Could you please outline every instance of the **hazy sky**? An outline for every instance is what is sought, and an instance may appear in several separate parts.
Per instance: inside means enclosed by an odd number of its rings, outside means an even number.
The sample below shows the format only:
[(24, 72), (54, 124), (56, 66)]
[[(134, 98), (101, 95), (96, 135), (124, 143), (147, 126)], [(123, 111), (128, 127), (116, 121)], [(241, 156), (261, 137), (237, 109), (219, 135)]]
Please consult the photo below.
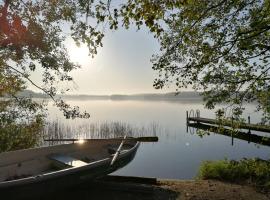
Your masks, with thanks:
[(72, 90), (73, 93), (96, 94), (134, 93), (161, 92), (153, 89), (153, 82), (156, 72), (152, 71), (150, 59), (153, 54), (158, 52), (159, 48), (158, 41), (145, 29), (138, 31), (134, 28), (128, 29), (130, 30), (121, 29), (117, 31), (106, 31), (103, 43), (103, 47), (99, 49), (97, 54), (94, 59), (87, 56), (87, 47), (82, 47), (78, 48), (71, 40), (67, 42), (67, 47), (70, 53), (71, 60), (81, 64), (82, 68), (71, 73), (78, 87), (76, 90)]
[[(94, 58), (88, 57), (88, 51), (86, 46), (77, 47), (71, 38), (65, 41), (72, 61), (77, 62), (81, 65), (81, 69), (74, 70), (71, 74), (76, 84), (69, 84), (63, 88), (72, 88), (67, 94), (123, 94), (146, 93), (151, 93), (170, 92), (167, 90), (157, 90), (153, 88), (153, 81), (156, 76), (156, 72), (151, 69), (152, 65), (150, 61), (152, 55), (159, 51), (159, 43), (145, 27), (138, 31), (133, 26), (128, 30), (121, 28), (116, 31), (107, 30), (103, 42), (103, 47), (98, 49), (98, 53)], [(41, 84), (40, 71), (34, 73), (31, 78), (40, 85)], [(31, 85), (29, 89), (39, 92), (41, 92), (32, 86)]]

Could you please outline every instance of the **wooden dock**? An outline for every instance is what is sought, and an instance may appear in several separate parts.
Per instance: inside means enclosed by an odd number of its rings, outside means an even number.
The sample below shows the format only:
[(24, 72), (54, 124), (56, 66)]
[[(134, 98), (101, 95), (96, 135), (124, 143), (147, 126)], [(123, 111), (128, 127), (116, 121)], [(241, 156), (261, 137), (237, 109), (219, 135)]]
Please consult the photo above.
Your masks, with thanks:
[(233, 130), (224, 128), (220, 129), (219, 127), (200, 123), (191, 123), (187, 126), (199, 129), (208, 131), (213, 132), (216, 134), (218, 134), (230, 137), (232, 138), (232, 146), (233, 144), (233, 138), (235, 138), (249, 142), (265, 146), (270, 146), (270, 139), (269, 137), (265, 137), (258, 135), (244, 132), (238, 131), (233, 132), (231, 131)]
[(236, 127), (239, 129), (245, 129), (257, 131), (270, 133), (270, 126), (254, 124), (238, 122), (239, 121), (229, 120), (221, 120), (205, 118), (199, 117), (200, 116), (194, 117), (189, 117), (187, 114), (187, 124), (191, 123), (190, 122), (210, 124), (214, 125), (218, 125), (232, 127)]

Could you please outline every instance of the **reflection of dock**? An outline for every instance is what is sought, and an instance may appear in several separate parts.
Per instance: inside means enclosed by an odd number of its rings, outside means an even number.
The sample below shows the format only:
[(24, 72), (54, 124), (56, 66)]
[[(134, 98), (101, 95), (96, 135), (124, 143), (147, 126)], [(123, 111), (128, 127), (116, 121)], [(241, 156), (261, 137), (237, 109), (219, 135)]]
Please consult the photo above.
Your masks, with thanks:
[[(253, 130), (257, 131), (266, 132), (270, 133), (270, 126), (254, 124), (239, 122), (232, 120), (223, 120), (204, 118), (200, 117), (199, 112), (200, 111), (196, 111), (196, 115), (195, 117), (194, 112), (192, 109), (190, 112), (190, 114), (188, 114), (188, 110), (187, 113), (187, 124), (190, 124), (190, 122), (197, 123), (204, 123), (208, 124), (225, 126), (232, 127), (236, 127), (236, 125), (238, 129), (244, 129)], [(193, 115), (192, 117), (189, 115), (194, 114)], [(192, 110), (193, 112), (191, 112)]]
[(189, 123), (188, 126), (191, 127), (195, 128), (212, 132), (226, 136), (228, 136), (232, 138), (232, 146), (233, 144), (233, 138), (237, 138), (238, 139), (247, 141), (266, 146), (270, 146), (270, 138), (261, 136), (255, 134), (247, 133), (235, 130), (236, 131), (230, 130), (232, 129), (227, 129), (223, 127), (222, 128), (220, 127), (208, 125), (200, 123)]

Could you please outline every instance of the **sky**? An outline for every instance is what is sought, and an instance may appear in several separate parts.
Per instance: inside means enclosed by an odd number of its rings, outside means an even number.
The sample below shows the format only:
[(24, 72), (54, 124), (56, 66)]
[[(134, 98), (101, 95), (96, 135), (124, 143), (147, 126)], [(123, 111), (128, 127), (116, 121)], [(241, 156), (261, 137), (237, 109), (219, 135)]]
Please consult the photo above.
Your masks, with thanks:
[[(103, 47), (98, 49), (98, 54), (93, 58), (88, 55), (88, 50), (86, 46), (77, 47), (72, 39), (68, 38), (65, 42), (71, 61), (80, 64), (81, 68), (74, 70), (70, 73), (74, 80), (75, 84), (62, 85), (64, 89), (67, 88), (71, 89), (66, 94), (81, 94), (100, 95), (123, 94), (154, 93), (164, 93), (170, 91), (164, 90), (157, 90), (153, 88), (153, 82), (158, 73), (152, 70), (152, 65), (150, 61), (152, 55), (158, 53), (160, 47), (158, 42), (148, 30), (143, 26), (138, 32), (135, 26), (128, 29), (120, 28), (116, 31), (107, 30), (103, 39)], [(31, 79), (36, 83), (42, 86), (40, 72), (33, 72)], [(30, 84), (29, 84), (28, 88), (36, 92), (41, 92), (36, 88)]]
[(72, 39), (67, 40), (66, 45), (70, 55), (71, 61), (78, 62), (81, 66), (81, 68), (72, 72), (71, 74), (76, 83), (76, 87), (73, 87), (70, 93), (79, 94), (123, 94), (146, 93), (152, 93), (161, 92), (154, 89), (152, 85), (156, 74), (157, 73), (151, 69), (152, 65), (150, 61), (152, 55), (159, 51), (159, 43), (146, 28), (144, 28), (138, 31), (133, 27), (128, 30), (121, 28), (116, 31), (112, 31), (108, 30), (105, 34), (105, 37), (103, 41), (103, 47), (98, 49), (98, 54), (93, 59), (88, 56), (87, 47), (85, 46), (78, 48), (72, 40)]

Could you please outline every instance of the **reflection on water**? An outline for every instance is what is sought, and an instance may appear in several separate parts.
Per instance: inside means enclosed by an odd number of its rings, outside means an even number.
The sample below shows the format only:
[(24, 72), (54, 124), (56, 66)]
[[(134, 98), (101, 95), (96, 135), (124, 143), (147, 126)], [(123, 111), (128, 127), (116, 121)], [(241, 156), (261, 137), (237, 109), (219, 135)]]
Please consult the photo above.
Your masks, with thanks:
[[(232, 147), (232, 138), (225, 135), (217, 134), (211, 134), (202, 138), (197, 135), (194, 128), (194, 134), (186, 133), (186, 110), (199, 109), (202, 116), (209, 118), (215, 118), (214, 111), (205, 110), (201, 102), (176, 102), (154, 101), (121, 101), (99, 100), (92, 100), (90, 101), (73, 101), (67, 102), (73, 105), (78, 105), (83, 110), (88, 111), (91, 115), (90, 119), (65, 120), (62, 116), (53, 106), (49, 107), (49, 121), (51, 124), (46, 127), (45, 133), (48, 137), (61, 138), (102, 138), (117, 137), (125, 135), (132, 136), (155, 135), (159, 137), (159, 143), (142, 143), (134, 160), (128, 165), (115, 173), (119, 175), (144, 176), (162, 178), (171, 178), (190, 179), (196, 176), (200, 163), (205, 160), (214, 160), (227, 158), (238, 160), (244, 158), (259, 157), (263, 159), (269, 159), (270, 155), (270, 147), (243, 140), (234, 136)], [(256, 108), (255, 105), (247, 108), (245, 112), (246, 116), (252, 116), (251, 121), (254, 124), (260, 120), (260, 116), (253, 112)], [(261, 136), (267, 136), (253, 131), (251, 134), (255, 134)], [(63, 133), (59, 135), (59, 129)]]

